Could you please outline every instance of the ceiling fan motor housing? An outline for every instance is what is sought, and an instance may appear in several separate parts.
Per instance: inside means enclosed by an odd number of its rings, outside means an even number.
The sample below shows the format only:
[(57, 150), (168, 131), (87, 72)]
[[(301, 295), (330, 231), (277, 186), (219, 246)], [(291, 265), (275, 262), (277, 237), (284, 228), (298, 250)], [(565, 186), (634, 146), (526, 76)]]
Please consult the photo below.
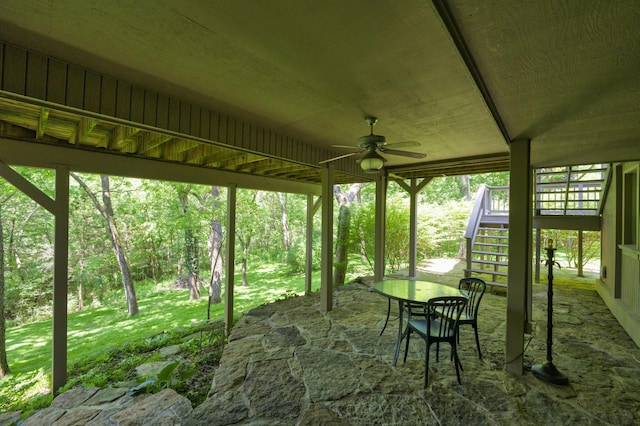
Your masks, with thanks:
[(386, 139), (383, 135), (368, 134), (370, 135), (361, 136), (358, 140), (358, 146), (364, 149), (368, 149), (371, 147), (375, 148), (386, 144)]

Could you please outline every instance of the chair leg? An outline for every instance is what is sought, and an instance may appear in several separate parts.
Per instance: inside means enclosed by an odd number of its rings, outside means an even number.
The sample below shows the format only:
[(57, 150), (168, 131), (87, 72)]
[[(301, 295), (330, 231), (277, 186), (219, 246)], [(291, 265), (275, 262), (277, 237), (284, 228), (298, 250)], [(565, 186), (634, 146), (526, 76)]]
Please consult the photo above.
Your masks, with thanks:
[(479, 358), (480, 359), (482, 359), (482, 355), (480, 347), (479, 338), (478, 333), (477, 324), (472, 325), (474, 326), (475, 336), (477, 347)]
[(407, 356), (409, 348), (409, 343), (411, 332), (411, 331), (407, 326), (406, 335), (406, 339), (405, 350), (403, 359), (403, 363), (406, 363)]
[(428, 386), (429, 366), (429, 358), (430, 346), (428, 342), (424, 342), (426, 343), (426, 348), (425, 367), (425, 379), (424, 388), (426, 389)]
[(463, 369), (457, 353), (456, 347), (455, 340), (453, 340), (452, 345), (452, 350), (454, 354), (454, 356), (455, 362), (454, 360), (458, 383), (461, 384), (460, 370), (462, 370)]
[(383, 327), (379, 335), (381, 336), (385, 330), (389, 320), (391, 304), (391, 300), (392, 299), (388, 298), (388, 309), (385, 322)]

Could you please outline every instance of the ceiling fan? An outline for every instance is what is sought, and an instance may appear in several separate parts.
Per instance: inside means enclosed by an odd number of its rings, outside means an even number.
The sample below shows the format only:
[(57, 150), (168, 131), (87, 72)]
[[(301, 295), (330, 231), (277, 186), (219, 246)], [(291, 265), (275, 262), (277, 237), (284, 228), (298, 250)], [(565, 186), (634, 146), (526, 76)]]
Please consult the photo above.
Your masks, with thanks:
[(377, 118), (372, 116), (366, 116), (365, 121), (370, 127), (370, 134), (359, 137), (357, 147), (341, 145), (331, 145), (335, 148), (341, 148), (355, 150), (357, 151), (325, 160), (318, 163), (323, 164), (344, 158), (365, 153), (358, 160), (362, 169), (368, 173), (375, 173), (379, 171), (387, 160), (379, 153), (422, 159), (426, 154), (415, 152), (392, 149), (392, 148), (420, 146), (419, 142), (411, 141), (399, 142), (387, 145), (385, 136), (373, 134), (373, 127), (377, 122)]

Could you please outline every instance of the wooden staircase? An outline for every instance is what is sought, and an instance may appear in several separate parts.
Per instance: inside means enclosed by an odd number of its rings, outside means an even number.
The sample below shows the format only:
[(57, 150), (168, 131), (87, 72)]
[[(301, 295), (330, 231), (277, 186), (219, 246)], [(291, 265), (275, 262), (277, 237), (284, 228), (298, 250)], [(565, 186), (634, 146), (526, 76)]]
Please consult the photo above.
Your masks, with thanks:
[[(609, 166), (598, 164), (585, 166), (573, 166), (537, 169), (535, 178), (536, 188), (533, 227), (538, 229), (598, 230), (603, 207), (601, 201), (608, 186), (609, 176)], [(509, 194), (509, 187), (491, 187), (483, 185), (478, 191), (465, 236), (466, 242), (466, 261), (465, 276), (469, 277), (473, 276), (483, 279), (489, 286), (508, 287), (508, 260), (509, 226), (508, 222)]]
[(482, 186), (478, 192), (465, 237), (467, 244), (467, 266), (465, 270), (465, 277), (474, 276), (483, 279), (489, 286), (507, 286), (508, 264), (508, 240), (509, 236), (508, 219), (508, 187), (494, 187)]

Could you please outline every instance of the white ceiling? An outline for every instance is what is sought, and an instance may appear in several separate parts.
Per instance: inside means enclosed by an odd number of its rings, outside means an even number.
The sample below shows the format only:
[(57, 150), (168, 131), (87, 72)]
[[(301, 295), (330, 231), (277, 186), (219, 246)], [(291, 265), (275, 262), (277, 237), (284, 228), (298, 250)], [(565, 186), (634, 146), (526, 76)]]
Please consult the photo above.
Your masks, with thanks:
[[(321, 145), (356, 145), (358, 137), (369, 132), (363, 116), (374, 115), (380, 119), (374, 131), (387, 137), (388, 142), (417, 141), (422, 145), (414, 150), (427, 154), (426, 160), (389, 156), (388, 167), (425, 161), (432, 162), (509, 152), (507, 139), (531, 138), (533, 165), (580, 164), (640, 159), (640, 3), (636, 0), (515, 1), (511, 0), (396, 1), (332, 0), (237, 0), (233, 1), (109, 0), (52, 1), (48, 0), (3, 0), (0, 4), (0, 38), (206, 107), (247, 119), (309, 143)], [(457, 28), (477, 70), (463, 57), (452, 25)], [(453, 19), (447, 23), (447, 10)]]

